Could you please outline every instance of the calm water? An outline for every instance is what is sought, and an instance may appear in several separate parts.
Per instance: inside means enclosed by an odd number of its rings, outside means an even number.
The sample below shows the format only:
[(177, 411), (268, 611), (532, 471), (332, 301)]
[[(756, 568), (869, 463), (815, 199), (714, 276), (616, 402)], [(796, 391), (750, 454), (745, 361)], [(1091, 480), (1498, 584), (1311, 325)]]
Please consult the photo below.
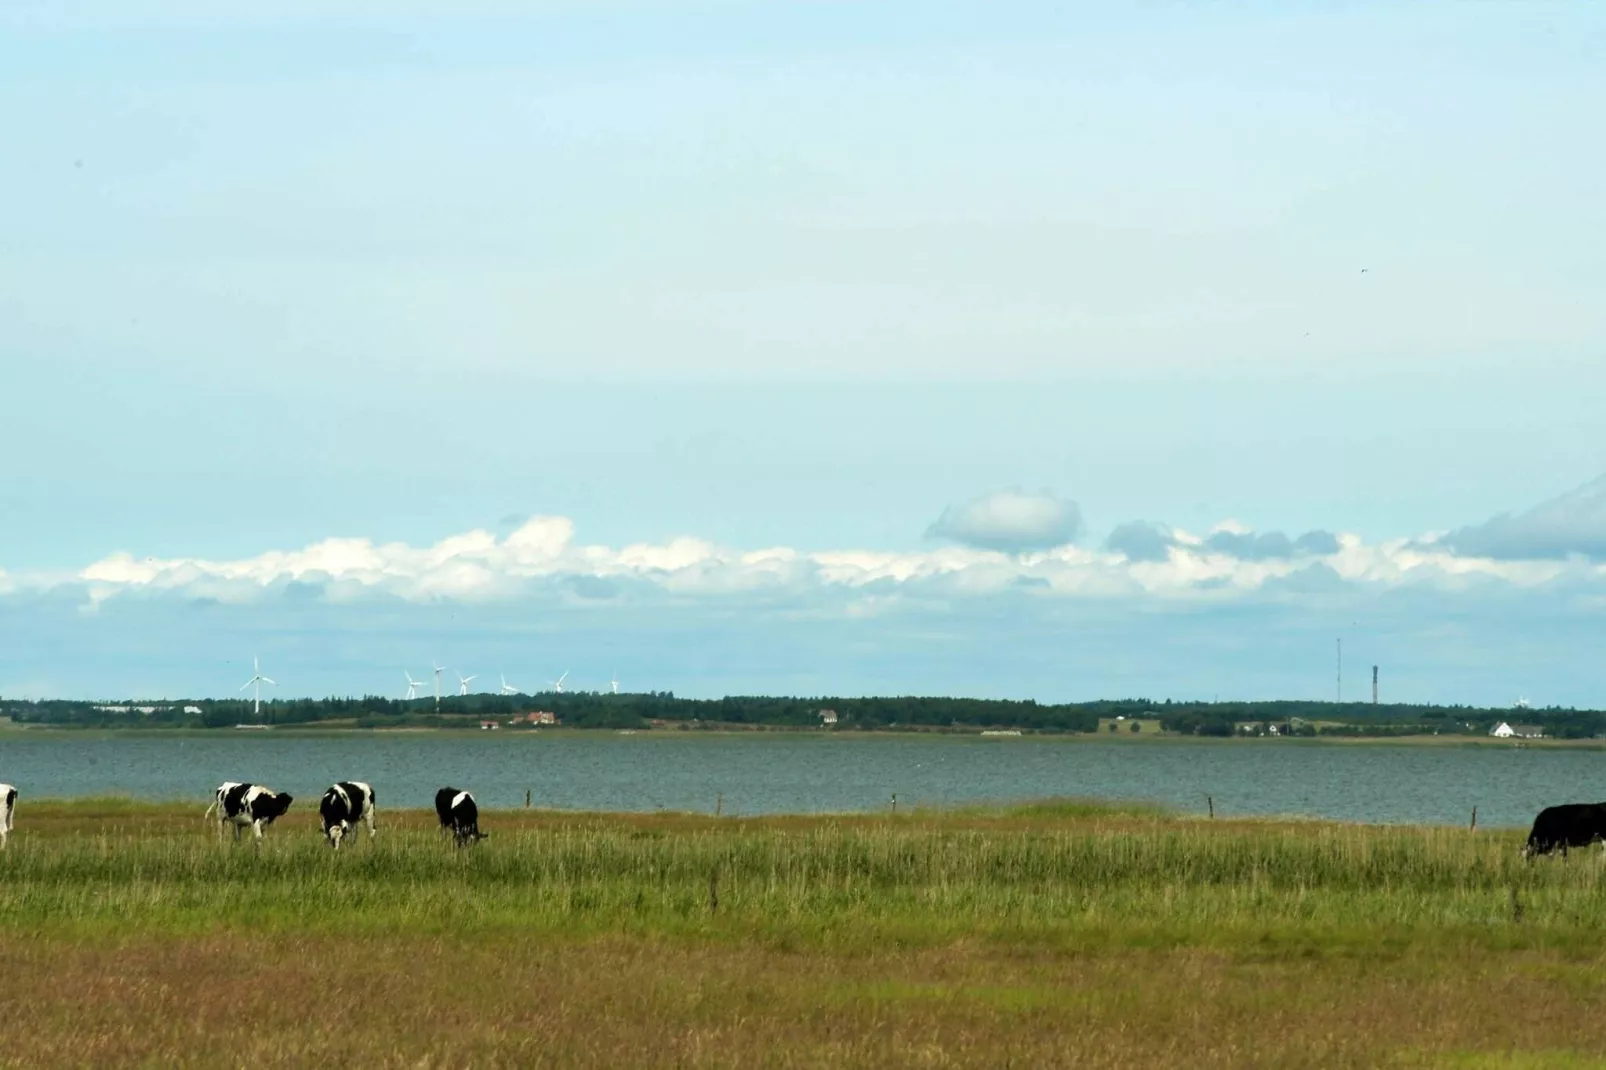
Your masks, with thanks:
[(1209, 793), (1220, 814), (1290, 814), (1369, 822), (1464, 823), (1476, 804), (1481, 825), (1526, 825), (1540, 807), (1557, 802), (1606, 799), (1606, 753), (1586, 750), (1281, 743), (1129, 742), (1029, 738), (760, 736), (402, 734), (121, 736), (54, 734), (0, 738), (0, 780), (16, 784), (25, 798), (120, 794), (144, 798), (205, 800), (224, 779), (265, 783), (309, 801), (338, 778), (373, 782), (381, 805), (428, 807), (437, 787), (449, 784), (473, 789), (483, 806), (521, 806), (527, 788), (538, 806), (597, 810), (712, 809), (720, 792), (727, 813), (850, 811), (886, 807), (895, 792), (900, 806), (1013, 800), (1055, 795), (1158, 801), (1201, 812)]

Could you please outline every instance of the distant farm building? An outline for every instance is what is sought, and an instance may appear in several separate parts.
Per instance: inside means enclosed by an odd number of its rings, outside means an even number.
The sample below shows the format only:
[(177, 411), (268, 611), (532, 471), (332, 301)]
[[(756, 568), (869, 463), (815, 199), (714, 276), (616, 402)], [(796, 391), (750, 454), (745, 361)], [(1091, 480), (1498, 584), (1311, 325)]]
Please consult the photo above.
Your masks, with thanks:
[(516, 715), (510, 723), (514, 725), (525, 724), (535, 726), (545, 725), (552, 726), (560, 723), (555, 713), (551, 711), (533, 711), (524, 714)]
[(481, 720), (479, 726), (481, 730), (499, 730), (499, 724), (493, 720)]
[(822, 709), (817, 712), (823, 727), (830, 727), (835, 726), (838, 722), (838, 715), (836, 711), (831, 709)]
[(1531, 739), (1544, 738), (1543, 726), (1533, 725), (1514, 725), (1504, 722), (1500, 722), (1491, 730), (1490, 735), (1499, 738), (1510, 738)]

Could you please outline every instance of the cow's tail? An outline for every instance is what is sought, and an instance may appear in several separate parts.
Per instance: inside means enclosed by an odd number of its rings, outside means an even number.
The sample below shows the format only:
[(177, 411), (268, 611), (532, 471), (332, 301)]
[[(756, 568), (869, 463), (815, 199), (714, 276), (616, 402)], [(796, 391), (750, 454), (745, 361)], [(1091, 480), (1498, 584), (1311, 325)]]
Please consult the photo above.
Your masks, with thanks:
[(210, 821), (213, 813), (218, 807), (219, 801), (215, 795), (212, 802), (207, 808), (203, 817), (203, 824)]

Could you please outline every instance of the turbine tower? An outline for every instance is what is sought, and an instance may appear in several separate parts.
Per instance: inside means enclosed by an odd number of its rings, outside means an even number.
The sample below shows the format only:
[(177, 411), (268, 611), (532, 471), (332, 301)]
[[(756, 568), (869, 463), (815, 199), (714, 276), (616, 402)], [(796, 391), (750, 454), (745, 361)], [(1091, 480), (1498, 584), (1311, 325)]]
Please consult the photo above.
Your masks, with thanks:
[(262, 682), (271, 685), (275, 685), (275, 681), (260, 674), (259, 658), (254, 655), (253, 660), (253, 677), (244, 684), (239, 690), (243, 691), (254, 686), (254, 716), (260, 718), (260, 689)]
[(620, 685), (617, 676), (617, 670), (615, 670), (612, 677), (610, 685), (612, 694), (617, 695), (620, 691)]
[(435, 706), (438, 710), (440, 704), (441, 694), (441, 675), (444, 671), (444, 667), (434, 663), (434, 692)]
[(459, 683), (459, 696), (465, 696), (469, 693), (468, 686), (469, 682), (473, 681), (478, 676), (472, 675), (465, 677), (459, 671), (458, 675)]
[(552, 690), (556, 693), (560, 694), (564, 693), (564, 681), (569, 674), (568, 669), (556, 680), (550, 682)]
[(503, 695), (511, 695), (519, 693), (517, 687), (508, 683), (505, 678), (505, 675), (501, 675), (501, 688), (499, 693)]
[(408, 686), (406, 696), (406, 700), (412, 700), (416, 698), (420, 687), (425, 687), (425, 682), (416, 681), (411, 678), (410, 673), (404, 670), (404, 676)]

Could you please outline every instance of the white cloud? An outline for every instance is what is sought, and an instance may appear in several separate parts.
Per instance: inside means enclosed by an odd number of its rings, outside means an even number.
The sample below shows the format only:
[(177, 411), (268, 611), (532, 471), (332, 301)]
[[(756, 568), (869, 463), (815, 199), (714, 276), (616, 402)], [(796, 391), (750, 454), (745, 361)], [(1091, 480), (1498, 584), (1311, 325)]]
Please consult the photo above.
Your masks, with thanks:
[(1071, 542), (1079, 533), (1081, 526), (1080, 510), (1075, 502), (1062, 499), (1047, 491), (1028, 492), (1013, 488), (984, 495), (962, 504), (949, 506), (928, 530), (927, 535), (975, 548), (1015, 553), (1046, 549)]
[[(949, 546), (918, 551), (739, 549), (692, 537), (614, 547), (580, 541), (567, 517), (536, 517), (503, 536), (468, 529), (426, 546), (345, 537), (231, 560), (110, 555), (70, 575), (0, 572), (0, 624), (25, 662), (61, 674), (34, 688), (41, 693), (145, 693), (153, 686), (227, 695), (239, 652), (271, 651), (304, 693), (386, 691), (395, 684), (397, 659), (443, 656), (527, 683), (562, 670), (546, 663), (622, 659), (654, 686), (704, 695), (779, 689), (811, 693), (956, 691), (1086, 697), (1157, 690), (1184, 698), (1242, 684), (1299, 694), (1302, 651), (1329, 643), (1334, 619), (1359, 619), (1376, 657), (1415, 663), (1422, 697), (1486, 699), (1529, 684), (1510, 681), (1511, 665), (1488, 653), (1515, 642), (1552, 678), (1571, 672), (1564, 694), (1589, 702), (1599, 683), (1583, 651), (1606, 598), (1606, 566), (1580, 559), (1511, 561), (1461, 554), (1426, 537), (1370, 542), (1352, 533), (1336, 535), (1333, 553), (1247, 558), (1213, 548), (1214, 533), (1169, 528), (1165, 557), (1137, 561), (1116, 550), (1074, 545), (1017, 553)], [(178, 682), (211, 663), (220, 675), (195, 684), (150, 684), (153, 660)], [(307, 637), (338, 636), (337, 654)], [(1466, 654), (1468, 628), (1477, 629), (1477, 656)], [(1178, 658), (1156, 654), (1175, 645), (1193, 652)], [(1237, 524), (1231, 535), (1256, 538)]]
[(133, 593), (242, 604), (294, 587), (311, 590), (330, 603), (347, 604), (378, 596), (413, 602), (512, 602), (556, 591), (590, 600), (652, 596), (713, 599), (759, 594), (797, 599), (826, 597), (862, 612), (891, 598), (965, 599), (1011, 593), (1050, 599), (1220, 600), (1271, 589), (1319, 561), (1340, 582), (1360, 588), (1429, 587), (1453, 592), (1489, 582), (1522, 589), (1606, 581), (1606, 565), (1575, 560), (1515, 560), (1458, 553), (1448, 542), (1424, 538), (1368, 543), (1352, 533), (1297, 540), (1258, 534), (1239, 525), (1222, 526), (1205, 535), (1162, 528), (1164, 554), (1065, 545), (1032, 550), (1026, 544), (1060, 539), (1069, 526), (1065, 503), (1009, 491), (946, 513), (955, 528), (1011, 546), (1012, 551), (956, 546), (917, 551), (835, 550), (807, 552), (783, 546), (741, 551), (690, 536), (617, 548), (578, 542), (569, 518), (536, 516), (503, 537), (478, 529), (455, 534), (426, 547), (333, 537), (297, 550), (272, 550), (243, 559), (155, 558), (116, 552), (69, 576), (0, 573), (0, 594), (79, 587), (90, 605)]

